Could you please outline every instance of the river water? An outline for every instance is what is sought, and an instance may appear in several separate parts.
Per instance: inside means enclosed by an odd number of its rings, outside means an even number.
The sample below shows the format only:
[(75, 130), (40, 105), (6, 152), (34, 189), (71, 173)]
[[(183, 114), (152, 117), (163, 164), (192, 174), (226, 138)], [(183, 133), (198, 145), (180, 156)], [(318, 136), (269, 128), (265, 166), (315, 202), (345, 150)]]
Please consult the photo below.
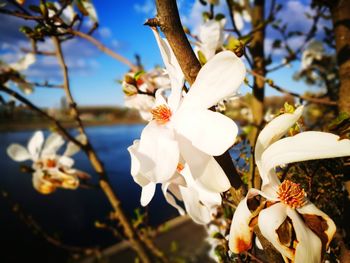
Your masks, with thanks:
[[(94, 227), (95, 221), (106, 221), (110, 208), (106, 199), (99, 189), (58, 190), (50, 195), (41, 195), (32, 188), (31, 175), (20, 172), (18, 163), (11, 160), (6, 153), (6, 148), (12, 143), (19, 143), (25, 146), (34, 131), (14, 132), (0, 133), (0, 190), (9, 192), (11, 199), (11, 205), (1, 196), (0, 201), (0, 240), (3, 245), (1, 251), (5, 252), (2, 257), (7, 262), (18, 262), (25, 256), (26, 260), (33, 259), (44, 262), (64, 262), (64, 253), (58, 254), (60, 251), (46, 244), (40, 236), (35, 236), (30, 229), (21, 220), (18, 214), (12, 212), (11, 207), (13, 203), (18, 203), (23, 211), (34, 218), (46, 232), (56, 236), (65, 242), (72, 245), (89, 246), (94, 245), (107, 246), (116, 241), (109, 232)], [(93, 146), (103, 161), (112, 184), (121, 200), (125, 209), (129, 215), (133, 215), (136, 208), (140, 206), (139, 200), (141, 188), (133, 181), (130, 172), (130, 159), (127, 148), (135, 139), (139, 138), (143, 125), (117, 125), (102, 127), (87, 127), (87, 133)], [(166, 203), (159, 188), (149, 207), (149, 224), (156, 225), (178, 215), (177, 211)], [(75, 162), (75, 167), (92, 175), (92, 182), (97, 184), (97, 178), (85, 155), (81, 152), (74, 156)], [(24, 254), (12, 252), (15, 247), (17, 252), (22, 251)], [(50, 133), (45, 131), (46, 136)]]

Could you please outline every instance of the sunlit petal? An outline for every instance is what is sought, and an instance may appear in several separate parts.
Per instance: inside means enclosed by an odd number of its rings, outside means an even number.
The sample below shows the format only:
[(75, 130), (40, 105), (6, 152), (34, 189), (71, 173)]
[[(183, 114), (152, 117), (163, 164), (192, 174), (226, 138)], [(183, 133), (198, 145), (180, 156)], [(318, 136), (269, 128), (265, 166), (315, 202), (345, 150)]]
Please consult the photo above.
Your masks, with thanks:
[(44, 136), (42, 131), (36, 131), (31, 138), (28, 143), (28, 150), (31, 155), (33, 160), (37, 160), (39, 157), (44, 141)]
[(38, 170), (33, 173), (32, 180), (33, 186), (36, 190), (42, 194), (49, 194), (55, 191), (56, 190), (56, 186), (47, 180), (44, 179), (44, 173), (40, 170)]
[(154, 195), (156, 187), (156, 184), (151, 182), (150, 183), (143, 187), (142, 186), (141, 199), (141, 205), (143, 206), (147, 206), (152, 199)]
[(55, 155), (58, 150), (64, 143), (63, 137), (56, 133), (51, 133), (51, 134), (46, 140), (44, 144), (42, 152), (42, 156), (51, 155)]
[(200, 110), (196, 111), (194, 110), (185, 114), (176, 114), (175, 124), (175, 128), (178, 133), (189, 139), (195, 147), (209, 155), (216, 156), (223, 154), (224, 152), (234, 144), (238, 131), (237, 125), (229, 118), (222, 114), (207, 110)]
[[(74, 143), (72, 142), (68, 142), (65, 152), (62, 154), (65, 156), (72, 156), (76, 154), (76, 153), (80, 151), (80, 147)], [(84, 145), (85, 143), (86, 145), (87, 140), (86, 136), (83, 134), (79, 134), (79, 135), (75, 137), (75, 139)]]
[(222, 99), (230, 95), (234, 95), (238, 90), (244, 79), (246, 72), (244, 64), (233, 52), (228, 51), (224, 51), (217, 54), (204, 65), (199, 72), (194, 83), (185, 97), (180, 108), (199, 109), (207, 109), (216, 104)]
[(7, 153), (11, 159), (12, 159), (19, 162), (25, 161), (31, 159), (31, 156), (27, 149), (21, 145), (17, 144), (11, 144), (7, 149)]
[(284, 138), (274, 143), (263, 153), (262, 160), (263, 170), (266, 172), (278, 165), (279, 165), (301, 161), (319, 159), (341, 157), (350, 155), (350, 140), (347, 139), (339, 140), (339, 136), (330, 133), (311, 131), (303, 132), (291, 137)]

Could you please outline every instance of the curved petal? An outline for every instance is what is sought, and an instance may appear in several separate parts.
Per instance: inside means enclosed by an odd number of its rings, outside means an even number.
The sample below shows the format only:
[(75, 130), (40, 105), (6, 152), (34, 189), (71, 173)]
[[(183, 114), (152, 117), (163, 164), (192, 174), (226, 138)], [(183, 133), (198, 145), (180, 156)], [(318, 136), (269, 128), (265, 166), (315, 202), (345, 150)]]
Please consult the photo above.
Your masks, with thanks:
[(238, 30), (242, 30), (244, 26), (244, 21), (242, 16), (239, 12), (235, 12), (235, 14), (234, 18), (235, 24)]
[(223, 154), (224, 152), (234, 144), (238, 132), (238, 128), (234, 121), (222, 114), (208, 110), (201, 110), (195, 111), (182, 111), (182, 113), (176, 113), (174, 117), (174, 125), (177, 132), (187, 138), (195, 147), (209, 155), (216, 156)]
[(212, 156), (206, 154), (191, 145), (191, 144), (188, 140), (180, 135), (177, 135), (182, 155), (184, 159), (188, 165), (191, 173), (195, 181), (209, 191), (218, 193), (226, 191), (231, 187), (230, 183), (226, 175), (220, 166), (215, 160)]
[(139, 152), (139, 140), (135, 140), (132, 146), (128, 147), (128, 149), (131, 159), (131, 174), (133, 177), (134, 181), (142, 187), (143, 187), (150, 183), (150, 182), (145, 175), (151, 171), (154, 167), (154, 162), (147, 156)]
[[(65, 152), (62, 154), (65, 156), (72, 156), (76, 154), (76, 153), (80, 151), (80, 147), (74, 143), (72, 142), (68, 142)], [(74, 138), (78, 141), (83, 144), (83, 145), (87, 143), (87, 138), (84, 134), (80, 134)]]
[[(322, 233), (315, 233), (318, 234), (325, 234), (327, 238), (324, 249), (327, 250), (328, 247), (336, 231), (336, 226), (333, 220), (326, 214), (317, 208), (313, 203), (309, 202), (308, 203), (300, 208), (296, 209), (303, 217), (307, 217), (309, 215), (315, 215), (321, 217), (326, 223), (327, 227), (323, 227), (318, 229), (322, 231)], [(304, 219), (304, 220), (307, 225), (307, 220)]]
[(261, 211), (259, 215), (258, 222), (259, 228), (263, 236), (285, 257), (292, 259), (294, 258), (294, 253), (293, 249), (287, 247), (280, 242), (276, 229), (277, 230), (287, 218), (287, 211), (286, 213), (287, 206), (281, 203), (277, 203)]
[(153, 32), (161, 52), (162, 58), (170, 78), (171, 86), (172, 89), (168, 99), (169, 106), (172, 110), (176, 110), (178, 106), (180, 101), (182, 88), (184, 84), (184, 75), (178, 62), (167, 40), (160, 37), (157, 29), (152, 29)]
[(230, 95), (235, 94), (242, 83), (246, 74), (246, 70), (243, 62), (231, 51), (224, 51), (217, 54), (204, 65), (199, 72), (196, 79), (191, 88), (185, 97), (180, 107), (180, 108), (207, 109), (216, 104), (222, 99)]
[(220, 44), (223, 44), (220, 41), (222, 33), (222, 27), (219, 21), (213, 19), (206, 22), (202, 25), (200, 26), (199, 33), (199, 38), (201, 42), (201, 50), (204, 54), (207, 60), (207, 61), (214, 56), (217, 49)]
[[(162, 184), (162, 191), (165, 198), (168, 203), (176, 209), (177, 209), (180, 215), (185, 215), (185, 212), (182, 207), (178, 205), (174, 197), (175, 195), (175, 193), (173, 197), (173, 191), (170, 190), (171, 183), (166, 183)], [(176, 187), (178, 191), (181, 191), (177, 188), (180, 188), (176, 185), (175, 185), (171, 188), (173, 189)]]
[(299, 106), (293, 113), (286, 113), (279, 116), (274, 119), (265, 126), (258, 136), (255, 148), (255, 158), (257, 163), (261, 161), (261, 157), (264, 151), (273, 143), (278, 140), (284, 135), (288, 132), (288, 131), (296, 122), (301, 116), (303, 112), (303, 106)]
[(252, 244), (253, 228), (249, 226), (251, 219), (251, 213), (248, 207), (247, 202), (248, 198), (252, 198), (260, 193), (259, 191), (253, 188), (248, 191), (248, 192), (245, 198), (239, 203), (233, 216), (232, 221), (230, 228), (229, 239), (229, 247), (232, 252), (238, 254), (242, 252), (246, 251), (251, 248)]
[(55, 191), (56, 190), (56, 186), (47, 180), (44, 179), (44, 172), (40, 170), (38, 170), (33, 173), (32, 180), (33, 186), (36, 190), (42, 194), (49, 194)]
[(31, 155), (30, 154), (26, 148), (19, 144), (11, 144), (7, 149), (7, 153), (12, 160), (19, 162), (25, 161), (31, 159)]
[(292, 222), (296, 236), (297, 241), (295, 249), (295, 254), (294, 263), (303, 263), (307, 262), (312, 263), (317, 263), (321, 262), (321, 251), (322, 245), (320, 239), (308, 228), (300, 217), (296, 212), (296, 211), (288, 207), (287, 212), (288, 217), (292, 220)]
[(56, 153), (59, 149), (64, 143), (63, 137), (56, 133), (51, 133), (51, 134), (46, 140), (44, 144), (43, 149), (41, 155), (44, 156), (51, 155), (55, 155)]
[(339, 136), (329, 133), (323, 132), (309, 131), (307, 132), (303, 132), (291, 137), (284, 138), (272, 144), (262, 155), (262, 169), (266, 172), (278, 165), (309, 160), (331, 158), (349, 156), (350, 154), (350, 140), (347, 139), (339, 140)]
[(141, 199), (141, 205), (143, 206), (147, 206), (152, 199), (154, 195), (156, 187), (156, 184), (151, 182), (150, 183), (143, 187), (142, 186)]
[(57, 181), (57, 186), (65, 189), (69, 189), (73, 190), (77, 189), (79, 185), (79, 181), (78, 177), (74, 173), (70, 174), (63, 171), (57, 170), (56, 172), (52, 173), (52, 178), (56, 183)]
[(59, 165), (64, 166), (66, 168), (71, 168), (74, 164), (74, 160), (71, 158), (67, 156), (61, 156), (61, 158), (60, 156), (58, 160), (59, 164)]
[(27, 145), (28, 150), (31, 155), (33, 160), (37, 160), (39, 158), (43, 143), (44, 143), (44, 136), (42, 131), (36, 131), (31, 138), (28, 143), (28, 147)]
[(141, 135), (140, 143), (139, 148), (139, 152), (149, 157), (153, 161), (155, 165), (152, 173), (149, 173), (149, 179), (155, 183), (161, 183), (166, 181), (171, 178), (174, 174), (179, 161), (179, 147), (177, 142), (174, 138), (174, 133), (172, 129), (164, 125), (159, 125), (155, 122), (152, 121), (145, 127)]

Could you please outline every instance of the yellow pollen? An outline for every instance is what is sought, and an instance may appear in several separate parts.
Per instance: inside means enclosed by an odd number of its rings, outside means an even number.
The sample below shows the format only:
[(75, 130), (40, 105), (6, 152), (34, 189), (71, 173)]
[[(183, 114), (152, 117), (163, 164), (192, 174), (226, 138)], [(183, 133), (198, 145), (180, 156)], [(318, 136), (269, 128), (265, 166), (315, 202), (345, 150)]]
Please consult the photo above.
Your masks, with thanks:
[(153, 114), (153, 119), (159, 123), (160, 124), (164, 124), (168, 122), (169, 121), (172, 114), (171, 111), (167, 105), (163, 104), (162, 104), (151, 110), (152, 116)]
[(281, 202), (289, 206), (294, 209), (302, 207), (306, 202), (306, 198), (305, 200), (306, 195), (305, 190), (301, 188), (299, 184), (291, 182), (292, 181), (286, 180), (279, 186), (277, 193), (277, 195)]
[(176, 169), (179, 174), (184, 168), (184, 165), (180, 163), (179, 162)]

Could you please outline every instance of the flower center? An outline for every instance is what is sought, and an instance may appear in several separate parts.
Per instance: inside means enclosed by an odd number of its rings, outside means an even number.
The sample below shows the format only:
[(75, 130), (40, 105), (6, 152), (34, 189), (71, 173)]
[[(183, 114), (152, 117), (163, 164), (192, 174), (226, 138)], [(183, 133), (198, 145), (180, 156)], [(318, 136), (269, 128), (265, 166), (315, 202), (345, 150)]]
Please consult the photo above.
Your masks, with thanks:
[(172, 114), (171, 111), (167, 105), (163, 104), (161, 105), (160, 105), (151, 110), (152, 116), (153, 114), (153, 119), (159, 123), (160, 124), (164, 124), (168, 122), (169, 121)]
[(281, 202), (289, 206), (294, 209), (297, 208), (302, 207), (306, 202), (306, 198), (305, 200), (306, 195), (305, 190), (301, 188), (299, 184), (291, 182), (292, 181), (286, 180), (279, 186), (277, 193), (277, 195)]
[(46, 162), (46, 167), (50, 168), (54, 168), (55, 167), (57, 163), (56, 164), (56, 160), (52, 159), (47, 159)]
[(184, 165), (180, 163), (179, 162), (176, 169), (179, 174), (184, 168)]

